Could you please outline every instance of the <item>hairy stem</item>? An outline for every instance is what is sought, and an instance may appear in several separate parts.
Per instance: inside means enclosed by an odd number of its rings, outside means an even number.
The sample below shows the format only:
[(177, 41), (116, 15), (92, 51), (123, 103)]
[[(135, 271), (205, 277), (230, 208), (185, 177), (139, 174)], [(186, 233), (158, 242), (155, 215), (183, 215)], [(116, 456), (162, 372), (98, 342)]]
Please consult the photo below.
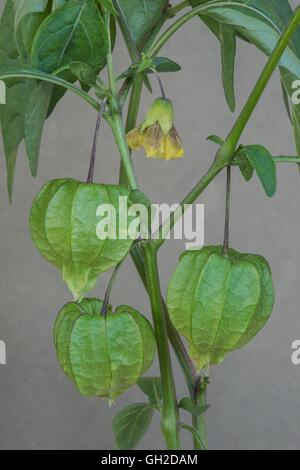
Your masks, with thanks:
[(158, 352), (163, 392), (163, 407), (161, 423), (162, 433), (167, 445), (168, 449), (172, 450), (176, 450), (180, 449), (179, 434), (179, 422), (178, 409), (169, 349), (167, 339), (167, 333), (162, 301), (161, 296), (157, 262), (157, 251), (155, 247), (152, 243), (146, 242), (142, 245), (145, 259), (147, 278), (147, 283), (150, 299)]

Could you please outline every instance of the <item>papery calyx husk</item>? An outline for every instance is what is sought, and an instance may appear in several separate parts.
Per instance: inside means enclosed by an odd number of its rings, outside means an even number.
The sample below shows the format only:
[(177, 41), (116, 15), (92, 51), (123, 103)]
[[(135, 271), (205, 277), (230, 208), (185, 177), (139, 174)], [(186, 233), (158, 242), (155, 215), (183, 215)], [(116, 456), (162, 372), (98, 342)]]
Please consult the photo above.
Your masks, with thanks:
[(86, 397), (96, 397), (107, 398), (112, 401), (137, 382), (140, 377), (152, 364), (155, 353), (155, 341), (152, 327), (148, 320), (133, 308), (126, 305), (119, 306), (114, 313), (109, 305), (106, 316), (100, 315), (103, 303), (100, 299), (86, 298), (79, 303), (71, 302), (65, 305), (59, 313), (54, 328), (54, 341), (59, 363), (67, 375), (75, 384), (80, 393)]
[(272, 312), (274, 300), (274, 293), (271, 273), (268, 263), (262, 256), (245, 253), (239, 253), (230, 248), (227, 256), (222, 256), (222, 246), (209, 246), (198, 250), (189, 250), (183, 253), (170, 281), (167, 296), (167, 305), (170, 318), (177, 331), (187, 339), (189, 346), (189, 353), (198, 370), (204, 367), (220, 363), (228, 353), (245, 345), (254, 337), (265, 324)]
[[(119, 222), (121, 214), (127, 217), (129, 191), (124, 186), (98, 184), (94, 183), (88, 184), (72, 179), (57, 179), (49, 182), (40, 190), (33, 203), (30, 215), (30, 227), (32, 239), (40, 252), (45, 258), (61, 270), (63, 279), (73, 294), (75, 299), (80, 300), (90, 290), (95, 286), (99, 274), (108, 270), (117, 265), (128, 253), (135, 238), (123, 232)], [(97, 210), (105, 204), (109, 204), (111, 211), (98, 215)], [(128, 223), (134, 217), (128, 217)], [(120, 196), (123, 202), (120, 207)], [(126, 222), (123, 228), (127, 229)]]

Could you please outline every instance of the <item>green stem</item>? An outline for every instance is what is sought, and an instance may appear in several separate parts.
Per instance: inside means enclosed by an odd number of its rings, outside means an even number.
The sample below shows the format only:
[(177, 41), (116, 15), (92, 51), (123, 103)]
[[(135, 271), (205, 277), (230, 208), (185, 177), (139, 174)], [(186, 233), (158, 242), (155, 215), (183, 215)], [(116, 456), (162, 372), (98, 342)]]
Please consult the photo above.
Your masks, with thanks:
[(190, 1), (186, 0), (171, 8), (167, 10), (167, 14), (170, 18), (171, 17), (177, 14), (178, 12), (187, 7), (191, 7)]
[[(199, 381), (195, 389), (194, 397), (193, 395), (194, 404), (199, 407), (205, 407), (207, 404), (206, 400), (207, 394), (207, 388), (210, 382), (209, 377), (199, 377)], [(193, 426), (197, 431), (200, 437), (202, 443), (204, 444), (205, 448), (207, 448), (207, 441), (206, 418), (206, 410), (202, 414), (193, 417)], [(195, 449), (199, 450), (203, 450), (195, 440), (194, 445)]]
[(178, 409), (169, 349), (167, 341), (167, 334), (160, 288), (160, 284), (158, 272), (157, 259), (157, 251), (155, 247), (152, 243), (146, 242), (143, 245), (143, 249), (145, 260), (147, 276), (147, 282), (150, 299), (158, 353), (161, 375), (163, 394), (163, 407), (161, 424), (163, 436), (166, 442), (168, 449), (172, 450), (176, 450), (180, 449), (179, 436), (179, 422)]
[(297, 7), (291, 20), (277, 44), (267, 62), (253, 90), (233, 128), (219, 150), (216, 156), (215, 162), (205, 175), (201, 179), (170, 217), (160, 228), (158, 238), (154, 241), (158, 249), (162, 245), (167, 235), (177, 221), (185, 211), (184, 204), (192, 204), (221, 170), (228, 165), (233, 157), (235, 149), (238, 143), (240, 137), (256, 106), (286, 47), (300, 20), (300, 7)]
[(114, 270), (108, 285), (106, 291), (100, 314), (101, 315), (106, 317), (109, 303), (110, 296), (112, 289), (114, 283), (119, 270), (123, 262), (123, 259), (122, 261), (118, 263)]
[(291, 20), (278, 42), (267, 62), (257, 82), (244, 107), (240, 115), (228, 136), (221, 147), (216, 157), (217, 160), (229, 163), (243, 131), (251, 116), (268, 82), (279, 62), (281, 57), (291, 38), (300, 20), (300, 7), (297, 7)]
[(185, 205), (193, 204), (194, 202), (209, 184), (221, 171), (226, 165), (221, 166), (215, 163), (211, 167), (201, 179), (198, 183), (190, 192), (185, 198), (174, 212), (170, 216), (161, 226), (159, 230), (159, 233), (154, 242), (158, 249), (164, 242), (166, 237), (175, 224), (180, 218), (186, 209)]
[[(171, 322), (168, 314), (167, 307), (163, 299), (162, 298), (167, 331), (168, 337), (184, 375), (190, 392), (193, 392), (195, 385), (196, 370), (194, 365), (190, 358), (184, 345), (179, 335), (174, 327)], [(146, 277), (145, 264), (143, 255), (139, 246), (135, 244), (132, 248), (130, 253), (135, 266), (145, 288), (148, 294), (148, 289)]]
[[(130, 99), (128, 107), (128, 111), (125, 130), (126, 133), (133, 129), (136, 125), (139, 107), (141, 98), (143, 83), (143, 79), (144, 75), (141, 73), (134, 76)], [(124, 167), (121, 161), (119, 181), (121, 185), (127, 186), (127, 179)]]
[[(112, 95), (110, 99), (111, 109), (111, 115), (107, 119), (110, 125), (114, 135), (116, 142), (118, 146), (127, 180), (131, 189), (138, 189), (138, 186), (134, 171), (128, 146), (126, 140), (125, 131), (123, 122), (120, 110), (120, 106), (114, 73), (112, 59), (110, 39), (109, 40), (109, 45), (107, 57), (107, 62), (108, 76), (111, 92)], [(109, 14), (107, 20), (109, 23)]]
[(223, 256), (227, 256), (228, 255), (229, 245), (229, 230), (230, 210), (230, 206), (231, 184), (231, 167), (229, 164), (227, 167), (227, 172), (226, 193), (226, 200), (225, 221), (224, 235), (223, 252)]
[(202, 11), (213, 5), (213, 4), (219, 2), (210, 2), (210, 4), (201, 5), (193, 9), (182, 16), (175, 21), (158, 39), (151, 49), (150, 48), (149, 54), (151, 57), (155, 57), (164, 45), (177, 30), (181, 27), (187, 22)]
[(121, 116), (119, 112), (112, 111), (112, 120), (109, 122), (111, 126), (121, 157), (124, 170), (126, 176), (126, 180), (130, 186), (131, 190), (138, 189), (138, 185), (132, 164), (131, 157), (126, 140), (124, 125)]

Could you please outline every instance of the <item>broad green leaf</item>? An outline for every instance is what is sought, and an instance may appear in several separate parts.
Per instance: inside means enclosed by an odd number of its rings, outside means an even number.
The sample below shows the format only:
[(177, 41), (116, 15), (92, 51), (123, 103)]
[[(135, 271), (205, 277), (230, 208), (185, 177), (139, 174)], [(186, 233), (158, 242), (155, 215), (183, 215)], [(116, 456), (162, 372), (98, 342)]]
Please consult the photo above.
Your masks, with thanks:
[(151, 422), (153, 415), (153, 406), (147, 403), (137, 403), (128, 406), (122, 409), (113, 420), (112, 429), (115, 435), (116, 450), (133, 450), (140, 440), (147, 431)]
[[(202, 14), (205, 14), (219, 22), (233, 26), (265, 53), (269, 56), (272, 52), (281, 36), (281, 31), (270, 21), (258, 11), (254, 11), (246, 6), (248, 5), (234, 5), (230, 3), (221, 7), (215, 6), (210, 7), (204, 10)], [(300, 76), (300, 60), (292, 49), (291, 47), (287, 47), (282, 56), (279, 64), (294, 74)]]
[(86, 64), (81, 62), (70, 62), (69, 67), (72, 73), (82, 82), (90, 87), (96, 85), (97, 75), (95, 71), (90, 67)]
[(220, 37), (221, 51), (222, 71), (223, 85), (227, 102), (229, 107), (232, 112), (234, 112), (235, 108), (234, 76), (234, 72), (236, 49), (236, 36), (235, 32), (232, 27), (225, 24), (220, 24)]
[(55, 10), (42, 24), (34, 40), (32, 50), (32, 65), (38, 69), (49, 73), (53, 72), (74, 61), (84, 62), (89, 65), (97, 74), (105, 64), (108, 44), (104, 23), (93, 0), (89, 1), (70, 1)]
[(159, 377), (143, 377), (141, 378), (140, 378), (137, 384), (142, 391), (147, 395), (151, 404), (159, 404), (162, 399), (163, 396), (162, 391), (162, 387), (161, 378)]
[(14, 13), (13, 0), (7, 0), (3, 12), (2, 16), (0, 20), (0, 63), (4, 62), (8, 60), (13, 60), (18, 58), (18, 52), (15, 41), (14, 32)]
[(276, 170), (276, 166), (273, 159), (271, 154), (265, 147), (258, 145), (252, 145), (243, 147), (243, 152), (246, 156), (255, 170), (268, 197), (272, 197), (276, 191), (277, 181)]
[(47, 0), (14, 0), (15, 12), (15, 23), (14, 27), (17, 47), (21, 56), (26, 62), (30, 53), (30, 52), (33, 39), (39, 26), (51, 10), (51, 2)]
[[(7, 184), (10, 201), (12, 198), (12, 193), (14, 173), (18, 147), (24, 135), (24, 110), (26, 99), (30, 91), (32, 84), (22, 77), (15, 77), (5, 80), (6, 86), (6, 105), (0, 105), (0, 117), (3, 141), (4, 149), (6, 158), (7, 176)], [(14, 32), (14, 12), (12, 0), (7, 0), (0, 22), (0, 69), (6, 61), (11, 60), (15, 65), (20, 63), (15, 60), (18, 56), (18, 52), (15, 41)]]
[(43, 128), (49, 106), (52, 93), (53, 85), (43, 82), (38, 82), (32, 90), (27, 101), (25, 113), (24, 132), (25, 143), (30, 165), (31, 172), (33, 176), (37, 175), (38, 162), (39, 158), (39, 152)]
[(118, 0), (118, 3), (125, 18), (133, 39), (138, 48), (141, 46), (148, 34), (155, 25), (161, 16), (166, 3), (166, 0)]
[(200, 406), (195, 405), (191, 399), (192, 398), (186, 397), (182, 399), (181, 399), (178, 405), (179, 407), (187, 411), (193, 415), (194, 416), (198, 416), (202, 414), (209, 408), (210, 408), (210, 405)]
[(116, 16), (117, 16), (117, 11), (116, 11), (112, 0), (97, 0), (102, 7), (103, 7), (112, 14)]
[(0, 79), (4, 80), (12, 78), (28, 78), (40, 80), (55, 84), (64, 89), (68, 89), (79, 95), (88, 101), (95, 109), (99, 109), (98, 103), (90, 96), (78, 88), (76, 86), (57, 76), (53, 75), (37, 70), (32, 67), (22, 63), (21, 61), (9, 61), (4, 63), (0, 63)]
[(31, 13), (25, 16), (20, 26), (20, 38), (22, 42), (22, 47), (25, 54), (29, 57), (31, 56), (32, 44), (37, 31), (41, 24), (45, 19), (51, 12), (51, 1), (48, 0), (48, 4), (44, 11), (40, 12), (41, 13), (35, 12)]
[(53, 0), (53, 9), (54, 11), (57, 7), (58, 8), (69, 1), (71, 0)]

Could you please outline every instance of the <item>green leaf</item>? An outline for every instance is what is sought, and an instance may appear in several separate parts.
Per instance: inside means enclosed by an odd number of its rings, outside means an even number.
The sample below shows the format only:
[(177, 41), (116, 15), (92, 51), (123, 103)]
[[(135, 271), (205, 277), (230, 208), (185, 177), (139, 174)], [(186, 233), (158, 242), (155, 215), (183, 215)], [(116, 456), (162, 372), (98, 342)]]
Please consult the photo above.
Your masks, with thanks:
[(116, 449), (119, 450), (133, 450), (140, 440), (147, 431), (152, 420), (154, 407), (146, 403), (136, 403), (123, 408), (114, 419), (112, 425), (112, 429), (115, 435)]
[[(7, 184), (10, 201), (12, 200), (12, 192), (15, 166), (17, 155), (18, 147), (24, 135), (24, 110), (26, 99), (30, 91), (32, 84), (22, 77), (15, 77), (5, 81), (6, 85), (6, 105), (0, 105), (0, 117), (4, 149), (6, 158), (7, 176)], [(15, 41), (14, 32), (14, 12), (12, 0), (7, 0), (0, 22), (0, 68), (3, 68), (2, 64), (9, 60), (13, 61), (14, 64), (20, 64), (15, 60), (18, 56), (18, 52)]]
[(40, 146), (44, 123), (46, 119), (51, 97), (53, 88), (53, 85), (43, 82), (39, 82), (32, 90), (29, 96), (26, 106), (25, 114), (24, 131), (25, 143), (30, 165), (31, 172), (33, 176), (37, 176), (37, 172)]
[[(278, 41), (281, 36), (282, 32), (275, 24), (258, 10), (253, 10), (248, 4), (234, 5), (230, 3), (221, 7), (215, 6), (203, 10), (202, 14), (208, 16), (221, 23), (233, 26), (267, 55), (271, 54)], [(285, 68), (294, 74), (300, 76), (300, 60), (291, 47), (287, 47), (282, 56), (279, 65)]]
[(90, 67), (86, 64), (81, 62), (72, 62), (68, 65), (71, 71), (80, 81), (89, 86), (93, 86), (96, 85), (97, 75), (95, 71)]
[(137, 384), (142, 391), (147, 395), (151, 404), (160, 404), (160, 400), (161, 401), (163, 396), (162, 391), (162, 387), (161, 378), (159, 377), (144, 377), (140, 378)]
[(98, 0), (99, 4), (105, 8), (108, 11), (115, 16), (119, 15), (118, 14), (114, 7), (112, 0)]
[[(172, 60), (164, 57), (157, 57), (153, 60), (152, 64), (156, 70), (156, 71), (160, 73), (165, 72), (176, 72), (181, 70), (181, 66)], [(150, 69), (149, 73), (153, 73)]]
[(57, 7), (58, 8), (69, 1), (71, 0), (53, 0), (53, 9), (54, 11)]
[(276, 166), (273, 159), (271, 154), (265, 147), (258, 145), (252, 145), (243, 147), (243, 151), (246, 156), (255, 170), (268, 197), (272, 197), (276, 191), (277, 181), (276, 170)]
[(237, 153), (236, 160), (241, 161), (241, 165), (239, 165), (239, 169), (240, 169), (242, 175), (246, 182), (250, 181), (252, 177), (254, 172), (254, 168), (247, 157), (246, 153), (243, 151), (244, 147), (242, 147), (242, 149)]
[(211, 135), (207, 137), (206, 140), (212, 141), (214, 143), (220, 146), (225, 142), (222, 139), (216, 135)]
[(26, 61), (27, 61), (31, 48), (34, 37), (38, 28), (47, 15), (51, 12), (51, 2), (47, 0), (14, 0), (15, 10), (15, 27), (14, 25), (16, 42), (20, 56)]
[(0, 79), (5, 80), (11, 78), (28, 78), (41, 80), (58, 85), (63, 88), (68, 89), (79, 95), (92, 105), (95, 109), (99, 110), (99, 105), (93, 98), (83, 91), (76, 87), (76, 86), (57, 76), (53, 75), (37, 70), (32, 67), (22, 63), (21, 61), (9, 61), (0, 65)]
[(42, 24), (34, 40), (32, 50), (32, 62), (33, 66), (42, 71), (51, 73), (74, 61), (84, 62), (88, 65), (97, 73), (104, 67), (108, 48), (108, 42), (104, 24), (98, 10), (95, 5), (94, 0), (86, 1), (70, 1), (55, 10)]
[(220, 37), (221, 51), (222, 71), (223, 85), (227, 102), (229, 107), (232, 112), (234, 112), (235, 108), (234, 76), (235, 59), (236, 51), (236, 36), (235, 32), (232, 27), (225, 24), (220, 24)]
[(166, 0), (119, 0), (118, 2), (121, 10), (126, 20), (133, 39), (137, 47), (141, 46), (148, 34), (155, 25), (161, 16), (166, 3)]
[(201, 407), (195, 405), (191, 399), (192, 398), (186, 397), (182, 399), (181, 400), (178, 405), (179, 407), (187, 411), (193, 415), (194, 416), (198, 416), (202, 414), (209, 408), (210, 408), (210, 405), (201, 406)]
[(18, 58), (18, 52), (15, 41), (14, 32), (14, 15), (13, 0), (7, 0), (3, 12), (0, 22), (0, 63), (9, 60), (13, 60)]

